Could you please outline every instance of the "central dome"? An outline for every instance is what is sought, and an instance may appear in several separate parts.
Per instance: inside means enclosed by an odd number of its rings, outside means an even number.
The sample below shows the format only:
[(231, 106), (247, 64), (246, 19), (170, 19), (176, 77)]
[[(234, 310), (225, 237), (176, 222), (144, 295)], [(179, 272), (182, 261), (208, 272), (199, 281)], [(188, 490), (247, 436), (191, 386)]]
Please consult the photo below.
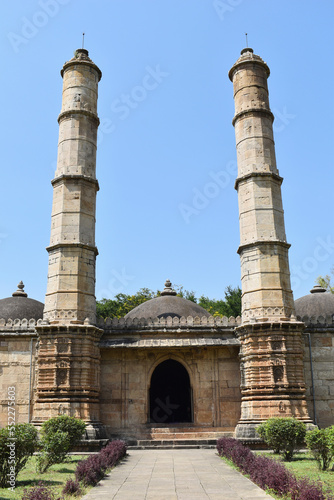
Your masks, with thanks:
[(168, 316), (181, 318), (182, 317), (194, 316), (203, 317), (211, 317), (210, 313), (200, 306), (192, 301), (177, 296), (175, 291), (172, 289), (170, 281), (168, 279), (165, 284), (165, 289), (161, 292), (161, 296), (149, 300), (139, 305), (126, 314), (125, 319), (144, 318), (167, 318)]

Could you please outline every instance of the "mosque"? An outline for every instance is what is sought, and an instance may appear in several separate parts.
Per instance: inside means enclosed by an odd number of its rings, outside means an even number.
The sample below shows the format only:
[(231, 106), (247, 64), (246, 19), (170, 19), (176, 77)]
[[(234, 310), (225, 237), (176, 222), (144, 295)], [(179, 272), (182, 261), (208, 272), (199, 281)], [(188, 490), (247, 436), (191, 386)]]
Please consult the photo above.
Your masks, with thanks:
[(255, 426), (272, 416), (293, 416), (307, 423), (324, 427), (334, 424), (334, 295), (317, 286), (313, 287), (310, 294), (294, 301), (290, 283), (288, 252), (290, 246), (286, 239), (281, 192), (282, 179), (276, 165), (272, 123), (275, 118), (270, 110), (267, 82), (270, 72), (266, 63), (246, 47), (228, 73), (234, 89), (235, 113), (233, 120), (236, 138), (238, 172), (235, 184), (239, 201), (241, 282), (242, 286), (242, 317), (215, 318), (198, 305), (177, 295), (168, 279), (160, 296), (138, 306), (124, 317), (104, 320), (96, 318), (95, 273), (97, 250), (95, 243), (95, 220), (96, 196), (99, 186), (96, 176), (96, 149), (99, 120), (97, 113), (98, 84), (102, 74), (85, 49), (78, 49), (73, 58), (62, 67), (63, 89), (62, 108), (59, 117), (59, 137), (57, 167), (53, 181), (53, 199), (47, 285), (45, 304), (29, 298), (21, 281), (12, 296), (0, 300), (0, 372), (2, 392), (1, 426), (7, 425), (7, 388), (16, 388), (16, 422), (31, 422), (37, 426), (51, 417), (65, 414), (81, 418), (87, 423), (87, 442), (95, 447), (103, 440), (116, 436), (141, 446), (208, 444), (226, 434), (250, 443), (257, 439)]

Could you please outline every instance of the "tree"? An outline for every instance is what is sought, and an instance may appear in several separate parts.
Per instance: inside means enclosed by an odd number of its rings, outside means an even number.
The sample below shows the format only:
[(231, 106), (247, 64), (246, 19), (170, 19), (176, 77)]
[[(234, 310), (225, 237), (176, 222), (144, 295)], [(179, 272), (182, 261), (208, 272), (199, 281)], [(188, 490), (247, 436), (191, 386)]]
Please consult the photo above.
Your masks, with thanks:
[(283, 453), (285, 460), (290, 461), (292, 460), (295, 450), (304, 443), (306, 431), (306, 425), (302, 422), (292, 417), (273, 417), (258, 426), (256, 430), (259, 435), (266, 443), (270, 447), (274, 449), (274, 451)]
[[(320, 276), (316, 279), (316, 283), (324, 288), (328, 291), (334, 294), (334, 283), (332, 282), (332, 278), (330, 275), (326, 275), (324, 276)], [(334, 266), (331, 270), (331, 273), (334, 278)]]
[(225, 305), (226, 303), (224, 314), (225, 315), (229, 317), (231, 316), (238, 317), (236, 316), (241, 316), (241, 298), (242, 292), (240, 288), (240, 287), (233, 288), (229, 285), (226, 289), (225, 294)]
[(119, 318), (123, 317), (130, 311), (134, 308), (150, 299), (157, 297), (159, 292), (155, 293), (151, 290), (147, 288), (141, 288), (137, 293), (133, 295), (129, 295), (121, 293), (116, 295), (114, 299), (106, 299), (104, 298), (97, 302), (97, 317), (107, 318), (107, 317), (111, 318), (115, 317)]
[(82, 437), (86, 427), (85, 422), (77, 418), (65, 415), (52, 418), (42, 424), (40, 445), (42, 450), (37, 459), (37, 470), (43, 474), (51, 465), (64, 462), (68, 454), (79, 441)]
[(13, 488), (15, 488), (15, 479), (18, 473), (24, 468), (29, 457), (33, 455), (38, 445), (37, 429), (31, 424), (26, 423), (22, 424), (10, 425), (0, 430), (0, 486), (4, 488), (9, 485)]
[[(241, 289), (237, 287), (228, 286), (225, 291), (225, 300), (219, 299), (210, 299), (203, 295), (197, 300), (194, 291), (184, 290), (182, 285), (175, 286), (177, 292), (177, 296), (184, 298), (198, 304), (214, 316), (232, 316), (236, 317), (241, 315)], [(134, 308), (146, 301), (160, 296), (161, 293), (158, 289), (156, 293), (147, 288), (143, 288), (133, 295), (119, 293), (112, 299), (103, 299), (97, 302), (97, 316), (103, 318), (123, 317)]]
[(307, 446), (317, 461), (320, 469), (324, 470), (328, 469), (334, 457), (334, 426), (323, 429), (314, 429), (306, 433), (306, 442)]

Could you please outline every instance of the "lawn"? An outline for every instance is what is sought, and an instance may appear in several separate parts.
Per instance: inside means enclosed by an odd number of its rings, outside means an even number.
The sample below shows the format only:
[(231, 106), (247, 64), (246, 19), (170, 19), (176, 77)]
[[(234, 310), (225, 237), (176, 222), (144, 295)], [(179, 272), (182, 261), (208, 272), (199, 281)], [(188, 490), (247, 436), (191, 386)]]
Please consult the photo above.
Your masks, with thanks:
[[(322, 471), (320, 470), (316, 461), (310, 453), (302, 452), (296, 452), (292, 461), (290, 462), (285, 462), (281, 455), (272, 453), (257, 451), (253, 451), (253, 453), (266, 456), (280, 461), (298, 478), (306, 477), (313, 481), (320, 481), (323, 487), (323, 491), (327, 494), (330, 494), (331, 500), (334, 496), (334, 470)], [(288, 500), (292, 497), (283, 497), (276, 494), (272, 491), (267, 491), (270, 495), (278, 500)], [(230, 460), (223, 456), (221, 458), (232, 467), (237, 470), (239, 470), (237, 466)]]
[[(334, 470), (322, 471), (320, 470), (316, 461), (310, 453), (301, 453), (296, 453), (292, 461), (290, 462), (284, 462), (284, 465), (295, 474), (295, 476), (299, 478), (305, 476), (309, 478), (313, 481), (319, 480), (325, 485), (324, 489), (329, 488), (332, 494), (334, 494)], [(272, 456), (278, 457), (276, 454)]]
[[(20, 471), (17, 477), (16, 486), (14, 491), (11, 491), (6, 488), (0, 488), (0, 500), (19, 500), (22, 498), (24, 489), (36, 485), (41, 481), (47, 485), (52, 487), (54, 492), (55, 492), (56, 498), (61, 496), (61, 492), (68, 478), (74, 479), (74, 472), (79, 461), (85, 458), (84, 456), (72, 455), (67, 462), (60, 464), (53, 465), (46, 473), (42, 474), (36, 472), (36, 457), (31, 457), (24, 469)], [(85, 492), (86, 492), (91, 488), (86, 488)]]
[[(319, 469), (317, 462), (309, 452), (296, 452), (292, 461), (290, 462), (283, 461), (282, 455), (271, 453), (255, 452), (258, 454), (263, 454), (281, 461), (285, 466), (288, 469), (298, 478), (307, 477), (313, 481), (321, 481), (324, 492), (330, 492), (333, 496), (334, 492), (334, 470), (323, 471)], [(283, 497), (275, 497), (279, 499)]]

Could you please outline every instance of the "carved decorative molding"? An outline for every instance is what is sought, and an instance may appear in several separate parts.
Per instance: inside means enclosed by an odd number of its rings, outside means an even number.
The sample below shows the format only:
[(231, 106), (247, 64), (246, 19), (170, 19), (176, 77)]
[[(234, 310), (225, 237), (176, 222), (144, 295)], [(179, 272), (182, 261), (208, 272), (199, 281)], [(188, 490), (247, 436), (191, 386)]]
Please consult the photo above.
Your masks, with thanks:
[(199, 327), (235, 327), (241, 324), (241, 318), (238, 316), (237, 318), (231, 317), (229, 318), (225, 317), (202, 317), (196, 316), (180, 317), (182, 318), (168, 316), (167, 318), (135, 318), (131, 319), (119, 318), (106, 318), (108, 319), (99, 318), (97, 322), (97, 326), (104, 329), (116, 329), (120, 330), (133, 329), (142, 329), (140, 328), (150, 329), (161, 328), (161, 327), (174, 329), (177, 328), (193, 328), (195, 329)]

